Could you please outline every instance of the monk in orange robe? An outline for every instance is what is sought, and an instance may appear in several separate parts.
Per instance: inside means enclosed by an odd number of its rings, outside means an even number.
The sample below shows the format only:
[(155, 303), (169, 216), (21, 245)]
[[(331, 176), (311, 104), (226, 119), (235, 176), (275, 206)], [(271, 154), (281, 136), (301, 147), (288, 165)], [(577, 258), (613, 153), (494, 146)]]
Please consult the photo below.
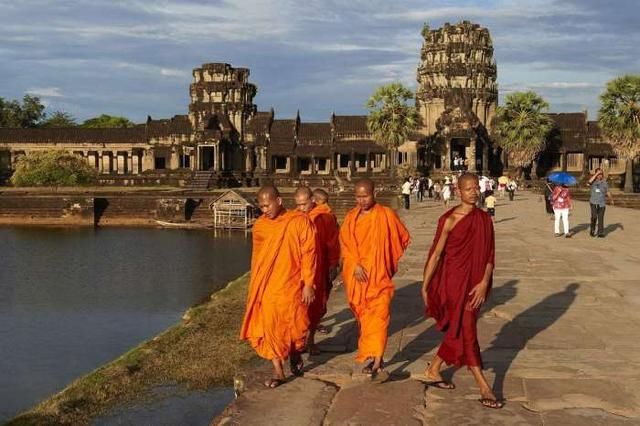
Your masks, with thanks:
[(410, 238), (409, 233), (398, 217), (394, 210), (376, 203), (374, 184), (370, 179), (358, 180), (355, 186), (355, 195), (357, 207), (348, 212), (340, 231), (341, 256), (343, 261), (342, 272), (345, 289), (350, 306), (359, 324), (359, 333), (357, 361), (368, 362), (362, 371), (376, 380), (384, 381), (389, 376), (383, 367), (383, 356), (387, 341), (387, 334), (390, 318), (390, 305), (394, 292), (392, 279), (398, 268), (398, 262), (408, 245)]
[(294, 197), (297, 209), (308, 215), (314, 225), (317, 241), (316, 259), (315, 294), (314, 302), (309, 305), (309, 319), (310, 323), (307, 341), (307, 349), (310, 355), (317, 355), (321, 352), (315, 342), (315, 334), (327, 309), (327, 304), (331, 281), (335, 278), (335, 271), (339, 262), (339, 244), (337, 220), (326, 203), (316, 203), (312, 191), (307, 187), (301, 187), (296, 190)]
[(282, 200), (276, 187), (267, 186), (260, 189), (257, 196), (258, 204), (263, 214), (255, 223), (253, 229), (253, 246), (251, 266), (251, 276), (245, 313), (240, 335), (241, 339), (249, 341), (259, 356), (272, 361), (274, 368), (274, 376), (264, 384), (271, 389), (283, 384), (285, 378), (283, 363), (288, 357), (293, 375), (302, 375), (303, 364), (300, 352), (304, 347), (309, 325), (308, 307), (314, 300), (314, 284), (316, 264), (316, 242), (313, 224), (306, 215), (298, 211), (286, 211), (282, 205)]
[(482, 363), (477, 336), (477, 321), (480, 308), (488, 296), (492, 283), (492, 275), (495, 262), (494, 234), (492, 220), (487, 213), (475, 207), (480, 195), (478, 176), (464, 173), (458, 181), (461, 204), (451, 209), (440, 217), (436, 234), (425, 267), (422, 294), (426, 307), (426, 313), (435, 319), (437, 327), (446, 333), (437, 353), (425, 372), (429, 384), (444, 389), (454, 389), (455, 385), (442, 379), (440, 372), (443, 363), (458, 367), (466, 365), (473, 375), (480, 389), (481, 396), (480, 403), (489, 408), (502, 408), (503, 403), (497, 400), (482, 371)]

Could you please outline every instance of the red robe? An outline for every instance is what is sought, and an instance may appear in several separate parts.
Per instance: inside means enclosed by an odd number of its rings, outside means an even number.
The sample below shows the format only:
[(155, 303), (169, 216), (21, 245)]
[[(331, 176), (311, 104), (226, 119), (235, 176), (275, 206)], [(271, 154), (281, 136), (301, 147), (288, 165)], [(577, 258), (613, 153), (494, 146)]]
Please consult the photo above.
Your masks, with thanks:
[[(343, 259), (343, 269), (342, 273), (348, 300), (359, 326), (358, 354), (355, 360), (362, 361), (374, 357), (381, 357), (384, 353), (387, 340), (387, 331), (390, 319), (390, 305), (394, 292), (392, 279), (398, 268), (399, 260), (409, 243), (410, 238), (409, 233), (393, 209), (376, 204), (368, 214), (362, 215), (359, 207), (352, 209), (346, 216), (340, 232), (341, 255)], [(369, 280), (365, 283), (358, 282), (353, 274), (357, 264), (363, 265)]]
[(339, 244), (339, 230), (337, 220), (330, 207), (325, 204), (321, 204), (314, 207), (309, 213), (309, 217), (315, 226), (317, 238), (317, 258), (315, 284), (315, 298), (309, 307), (309, 312), (310, 330), (314, 330), (318, 325), (323, 317), (326, 313), (330, 287), (330, 279), (329, 275), (330, 269), (337, 266), (339, 262), (340, 251)]
[[(437, 354), (448, 364), (458, 366), (466, 365), (482, 367), (476, 327), (479, 309), (472, 309), (467, 305), (470, 299), (469, 292), (483, 279), (487, 264), (495, 265), (495, 246), (493, 225), (489, 215), (480, 209), (475, 208), (465, 217), (460, 220), (449, 233), (440, 261), (428, 287), (427, 307), (426, 314), (435, 318), (437, 327), (446, 334)], [(453, 208), (441, 216), (433, 243), (429, 253), (429, 260), (435, 249), (447, 218), (454, 212)], [(490, 279), (487, 297), (493, 280)]]

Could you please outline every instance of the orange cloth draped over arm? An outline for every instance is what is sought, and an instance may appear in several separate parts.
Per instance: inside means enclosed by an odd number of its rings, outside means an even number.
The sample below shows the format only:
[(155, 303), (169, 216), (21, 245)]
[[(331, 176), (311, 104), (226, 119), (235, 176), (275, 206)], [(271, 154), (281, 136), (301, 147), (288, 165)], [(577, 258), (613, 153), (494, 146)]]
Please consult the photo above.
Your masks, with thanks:
[(308, 217), (300, 212), (289, 211), (272, 220), (263, 216), (256, 221), (253, 230), (253, 245), (250, 282), (245, 313), (240, 335), (241, 339), (247, 340), (261, 357), (268, 359), (287, 359), (292, 347), (300, 351), (304, 346), (309, 323), (307, 307), (302, 301), (302, 286), (313, 286), (316, 267), (316, 238), (313, 226)]
[[(360, 331), (357, 360), (363, 361), (370, 357), (378, 357), (383, 355), (387, 340), (387, 332), (390, 316), (390, 304), (394, 291), (392, 278), (397, 271), (399, 261), (410, 241), (410, 234), (392, 209), (377, 204), (366, 214), (362, 214), (360, 207), (353, 209), (348, 213), (340, 230), (341, 255), (343, 260), (343, 279), (350, 306), (359, 323)], [(365, 269), (368, 279), (365, 283), (358, 282), (354, 276), (354, 269), (359, 264)]]
[(315, 206), (309, 213), (309, 217), (313, 223), (316, 231), (318, 248), (317, 253), (317, 262), (315, 282), (315, 300), (309, 307), (309, 312), (310, 328), (315, 329), (326, 312), (330, 286), (329, 269), (337, 266), (339, 261), (339, 230), (336, 218), (328, 205), (324, 204)]

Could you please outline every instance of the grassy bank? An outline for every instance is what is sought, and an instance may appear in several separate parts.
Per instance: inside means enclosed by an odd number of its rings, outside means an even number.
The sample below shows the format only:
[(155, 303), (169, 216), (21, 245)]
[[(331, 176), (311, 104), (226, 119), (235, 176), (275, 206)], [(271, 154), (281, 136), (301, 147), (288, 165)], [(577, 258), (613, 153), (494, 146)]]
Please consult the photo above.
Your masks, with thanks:
[(244, 309), (249, 273), (228, 284), (226, 288), (213, 294), (210, 301), (188, 310), (180, 323), (153, 339), (143, 343), (114, 361), (76, 380), (63, 390), (12, 420), (8, 425), (88, 424), (91, 418), (118, 404), (140, 398), (152, 387), (165, 384), (177, 384), (196, 389), (204, 389), (214, 386), (231, 385), (236, 372), (255, 357), (250, 347), (237, 339)]

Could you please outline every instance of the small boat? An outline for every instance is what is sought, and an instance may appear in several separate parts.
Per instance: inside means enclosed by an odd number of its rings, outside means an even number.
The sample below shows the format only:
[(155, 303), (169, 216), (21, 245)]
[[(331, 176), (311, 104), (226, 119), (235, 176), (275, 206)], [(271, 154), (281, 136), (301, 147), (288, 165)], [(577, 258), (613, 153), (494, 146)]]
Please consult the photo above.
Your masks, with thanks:
[(177, 222), (170, 222), (159, 220), (155, 220), (156, 224), (162, 227), (182, 229), (208, 229), (213, 226), (205, 224), (199, 223)]

